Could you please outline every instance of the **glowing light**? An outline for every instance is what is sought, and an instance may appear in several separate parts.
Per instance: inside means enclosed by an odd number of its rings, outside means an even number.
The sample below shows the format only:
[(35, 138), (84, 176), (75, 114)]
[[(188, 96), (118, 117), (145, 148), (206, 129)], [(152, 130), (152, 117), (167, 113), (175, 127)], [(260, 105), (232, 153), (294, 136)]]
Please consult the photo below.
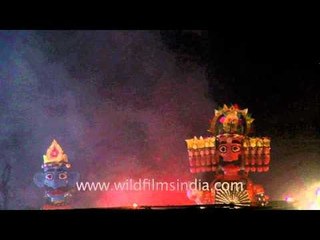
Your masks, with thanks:
[(55, 148), (54, 148), (51, 153), (50, 156), (53, 157), (57, 157), (59, 153), (59, 151)]
[(134, 209), (138, 208), (138, 204), (137, 203), (133, 203), (132, 206)]
[(294, 198), (293, 198), (289, 196), (288, 195), (285, 199), (286, 202), (294, 202)]
[(298, 209), (307, 210), (320, 210), (320, 183), (318, 182), (314, 182), (316, 183), (312, 184), (306, 189), (298, 194), (296, 198), (299, 201), (295, 201), (296, 204)]

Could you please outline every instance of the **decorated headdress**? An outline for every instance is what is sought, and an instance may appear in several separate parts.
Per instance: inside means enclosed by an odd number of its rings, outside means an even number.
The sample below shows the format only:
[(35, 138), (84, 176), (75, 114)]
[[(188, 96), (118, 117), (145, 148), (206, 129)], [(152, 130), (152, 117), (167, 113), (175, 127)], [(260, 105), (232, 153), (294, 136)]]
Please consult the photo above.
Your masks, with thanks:
[(254, 120), (248, 113), (248, 109), (239, 109), (238, 105), (234, 104), (229, 107), (225, 105), (221, 108), (215, 110), (215, 115), (211, 121), (211, 125), (208, 131), (215, 135), (222, 134), (226, 133), (233, 134), (247, 135), (250, 131), (251, 125)]
[(55, 139), (54, 139), (51, 144), (47, 150), (46, 155), (43, 155), (44, 164), (43, 162), (43, 164), (44, 166), (49, 165), (53, 165), (58, 164), (56, 165), (65, 164), (68, 168), (71, 167), (70, 163), (68, 163), (68, 158), (61, 147)]

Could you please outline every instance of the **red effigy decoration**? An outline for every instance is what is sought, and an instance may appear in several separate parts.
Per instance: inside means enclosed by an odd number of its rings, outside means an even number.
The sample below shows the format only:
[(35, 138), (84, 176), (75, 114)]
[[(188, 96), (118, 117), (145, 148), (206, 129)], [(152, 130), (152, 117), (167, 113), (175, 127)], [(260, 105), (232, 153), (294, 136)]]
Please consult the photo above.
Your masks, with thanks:
[(250, 180), (248, 176), (250, 172), (256, 172), (260, 173), (269, 171), (270, 157), (270, 138), (266, 137), (249, 137), (251, 130), (251, 126), (254, 119), (248, 114), (248, 109), (240, 109), (237, 105), (225, 106), (217, 110), (216, 109), (209, 131), (213, 136), (188, 139), (186, 140), (189, 159), (190, 172), (197, 175), (208, 172), (213, 174), (208, 189), (194, 189), (188, 191), (188, 198), (199, 204), (232, 204), (240, 206), (265, 206), (268, 202), (269, 197), (265, 193), (264, 189), (261, 185), (255, 184)]

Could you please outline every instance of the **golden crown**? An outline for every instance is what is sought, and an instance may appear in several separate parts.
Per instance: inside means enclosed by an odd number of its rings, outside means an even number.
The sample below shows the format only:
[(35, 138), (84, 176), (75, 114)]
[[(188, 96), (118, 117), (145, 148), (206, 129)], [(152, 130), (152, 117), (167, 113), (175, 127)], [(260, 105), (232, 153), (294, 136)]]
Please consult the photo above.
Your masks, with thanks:
[(67, 164), (68, 163), (68, 159), (67, 155), (63, 152), (63, 150), (56, 140), (54, 139), (51, 144), (47, 150), (46, 155), (43, 155), (44, 164), (58, 164), (63, 163)]
[(240, 109), (237, 104), (231, 105), (229, 108), (228, 106), (224, 104), (222, 108), (216, 109), (215, 112), (213, 119), (211, 121), (211, 125), (209, 130), (207, 130), (215, 135), (229, 133), (243, 134), (245, 135), (249, 133), (251, 128), (251, 125), (254, 120), (248, 113), (248, 109)]

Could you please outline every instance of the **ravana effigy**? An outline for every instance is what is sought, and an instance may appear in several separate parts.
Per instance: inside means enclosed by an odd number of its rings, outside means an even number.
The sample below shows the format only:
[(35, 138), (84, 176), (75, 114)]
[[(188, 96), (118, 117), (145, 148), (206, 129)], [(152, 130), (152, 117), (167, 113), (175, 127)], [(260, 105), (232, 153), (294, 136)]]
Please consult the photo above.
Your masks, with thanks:
[(225, 105), (223, 107), (216, 110), (211, 122), (209, 131), (212, 135), (208, 137), (196, 137), (186, 140), (189, 159), (190, 172), (198, 176), (202, 173), (209, 172), (213, 173), (213, 181), (210, 182), (210, 188), (205, 190), (199, 189), (188, 190), (188, 198), (199, 204), (232, 204), (240, 206), (265, 206), (268, 202), (269, 197), (265, 193), (264, 189), (261, 185), (253, 183), (248, 176), (250, 172), (255, 172), (260, 173), (269, 171), (270, 157), (270, 138), (266, 137), (250, 137), (253, 119), (248, 113), (248, 109), (240, 109), (237, 104), (229, 106)]

